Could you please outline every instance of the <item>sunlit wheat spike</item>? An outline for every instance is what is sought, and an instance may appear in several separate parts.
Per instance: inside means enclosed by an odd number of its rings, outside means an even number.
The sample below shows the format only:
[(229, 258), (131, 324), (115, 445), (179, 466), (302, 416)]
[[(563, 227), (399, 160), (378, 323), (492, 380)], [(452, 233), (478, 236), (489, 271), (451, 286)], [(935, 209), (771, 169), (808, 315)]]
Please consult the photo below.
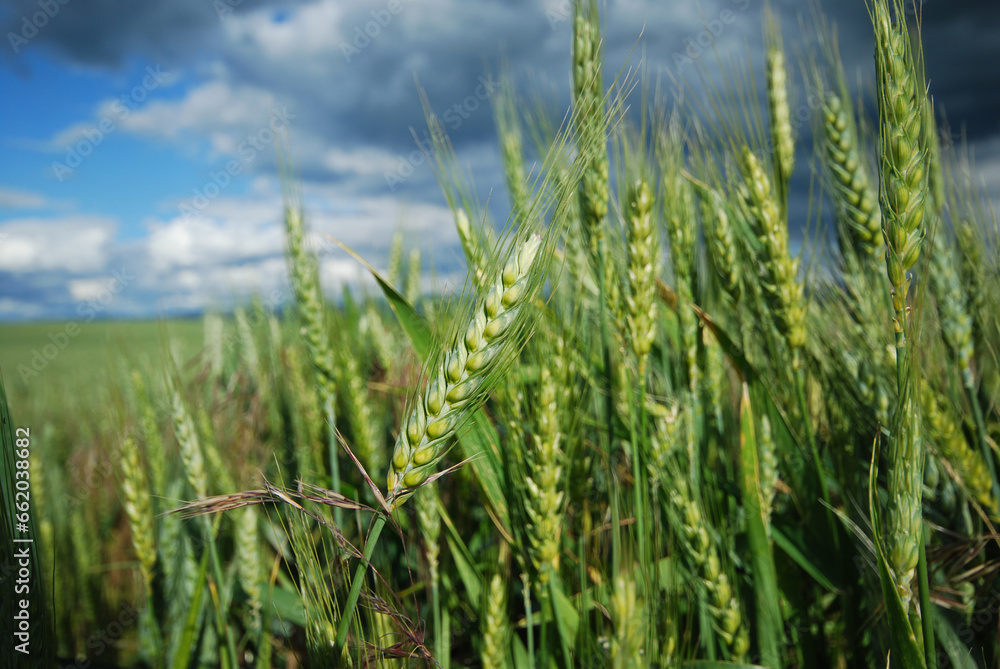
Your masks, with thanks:
[(523, 307), (537, 289), (541, 264), (536, 257), (541, 244), (541, 237), (534, 235), (514, 249), (502, 271), (490, 283), (490, 287), (477, 305), (465, 333), (456, 337), (448, 351), (432, 365), (426, 389), (413, 403), (410, 413), (397, 438), (387, 482), (390, 495), (397, 506), (431, 475), (435, 466), (451, 444), (457, 430), (469, 416), (470, 410), (479, 406), (495, 381), (495, 373), (507, 364), (512, 354), (507, 344), (516, 341), (524, 331), (527, 317)]
[(797, 366), (801, 364), (798, 353), (806, 343), (806, 329), (805, 324), (806, 308), (803, 285), (797, 280), (798, 262), (789, 255), (787, 225), (782, 218), (772, 190), (770, 181), (760, 161), (749, 148), (743, 147), (742, 166), (745, 183), (740, 186), (742, 198), (749, 215), (750, 225), (763, 250), (761, 279), (766, 296), (771, 307), (779, 330), (793, 355), (793, 365)]
[(510, 626), (506, 608), (506, 593), (502, 576), (498, 573), (493, 575), (490, 581), (486, 605), (486, 612), (483, 624), (483, 646), (481, 654), (482, 669), (505, 669), (509, 666), (507, 649), (510, 630)]
[(173, 419), (175, 435), (188, 481), (199, 498), (207, 497), (208, 483), (203, 455), (195, 425), (179, 391), (176, 387), (172, 392)]
[(925, 232), (925, 204), (927, 188), (926, 152), (922, 142), (922, 126), (923, 94), (918, 95), (918, 78), (914, 65), (914, 57), (905, 26), (892, 23), (886, 0), (881, 0), (872, 6), (876, 43), (876, 69), (879, 101), (881, 178), (880, 199), (885, 240), (887, 272), (891, 284), (898, 348), (904, 347), (906, 324), (905, 303), (910, 281), (909, 273), (918, 259)]
[(767, 50), (766, 68), (768, 103), (770, 115), (771, 133), (774, 155), (782, 192), (787, 192), (787, 188), (794, 166), (794, 144), (787, 90), (787, 73), (784, 54), (780, 47), (772, 47)]
[[(918, 78), (914, 58), (905, 24), (892, 23), (887, 0), (878, 0), (872, 8), (876, 47), (876, 69), (879, 105), (881, 181), (880, 200), (886, 244), (886, 261), (894, 313), (898, 401), (892, 423), (892, 435), (889, 441), (887, 487), (889, 501), (886, 515), (887, 559), (904, 607), (910, 609), (914, 579), (923, 532), (921, 511), (923, 450), (920, 428), (918, 379), (909, 374), (906, 335), (908, 324), (906, 303), (911, 271), (919, 256), (924, 236), (927, 182), (925, 149), (923, 145), (923, 92), (918, 93)], [(893, 2), (898, 20), (903, 21), (901, 2)]]
[(659, 276), (660, 248), (658, 231), (653, 220), (654, 200), (652, 190), (645, 180), (639, 179), (628, 191), (626, 222), (628, 235), (628, 263), (629, 293), (626, 298), (628, 334), (632, 349), (639, 362), (640, 379), (644, 377), (646, 362), (656, 336), (657, 311), (656, 280)]
[(883, 249), (882, 223), (876, 190), (867, 173), (867, 169), (860, 153), (853, 115), (838, 95), (830, 93), (825, 100), (823, 108), (826, 165), (832, 177), (834, 189), (834, 198), (841, 213), (840, 220), (847, 224), (847, 229), (840, 232), (842, 241), (848, 242), (857, 255), (876, 257)]
[(139, 559), (147, 600), (152, 601), (154, 572), (156, 564), (156, 546), (153, 514), (146, 471), (137, 443), (129, 434), (122, 439), (120, 447), (121, 487), (125, 511), (128, 520), (133, 546)]
[(291, 277), (304, 336), (312, 365), (316, 371), (320, 402), (326, 412), (331, 415), (336, 403), (336, 386), (333, 354), (325, 321), (322, 293), (319, 280), (318, 262), (315, 256), (306, 246), (304, 221), (302, 211), (294, 206), (285, 206), (286, 235)]
[(538, 586), (546, 586), (553, 574), (558, 575), (560, 542), (563, 524), (563, 510), (565, 498), (562, 482), (562, 452), (560, 444), (558, 393), (555, 379), (547, 364), (543, 364), (540, 373), (538, 393), (538, 429), (528, 449), (529, 472), (526, 480), (527, 492), (526, 509), (530, 523), (528, 529), (531, 547), (531, 559), (537, 573)]

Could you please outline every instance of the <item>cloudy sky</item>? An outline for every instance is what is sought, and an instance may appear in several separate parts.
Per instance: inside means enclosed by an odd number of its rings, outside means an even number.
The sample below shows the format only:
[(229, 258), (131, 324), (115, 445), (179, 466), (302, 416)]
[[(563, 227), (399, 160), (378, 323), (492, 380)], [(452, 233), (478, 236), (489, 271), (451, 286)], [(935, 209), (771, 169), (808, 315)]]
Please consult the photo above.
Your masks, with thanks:
[[(95, 309), (102, 316), (153, 316), (217, 307), (252, 293), (287, 295), (280, 220), (281, 185), (276, 172), (275, 133), (287, 133), (312, 227), (354, 246), (377, 266), (383, 265), (391, 237), (399, 229), (433, 261), (440, 284), (461, 268), (454, 228), (430, 168), (412, 159), (417, 134), (425, 127), (416, 81), (447, 128), (462, 163), (471, 171), (481, 197), (502, 221), (506, 205), (490, 100), (502, 61), (506, 60), (520, 90), (540, 88), (558, 111), (569, 103), (570, 0), (12, 0), (0, 6), (0, 148), (0, 320), (72, 318)], [(924, 34), (930, 86), (955, 129), (965, 129), (988, 187), (1000, 193), (1000, 13), (995, 0), (924, 0)], [(677, 59), (709, 23), (721, 54), (760, 56), (762, 0), (608, 0), (603, 3), (607, 71), (617, 72), (643, 33), (631, 64), (640, 62), (653, 81), (679, 75), (695, 82), (694, 67)], [(831, 0), (820, 3), (836, 25), (850, 77), (870, 81), (873, 69), (871, 29), (864, 0)], [(330, 293), (362, 276), (358, 265), (342, 254), (324, 252), (323, 280)], [(774, 0), (789, 51), (804, 45), (796, 14), (806, 3)]]

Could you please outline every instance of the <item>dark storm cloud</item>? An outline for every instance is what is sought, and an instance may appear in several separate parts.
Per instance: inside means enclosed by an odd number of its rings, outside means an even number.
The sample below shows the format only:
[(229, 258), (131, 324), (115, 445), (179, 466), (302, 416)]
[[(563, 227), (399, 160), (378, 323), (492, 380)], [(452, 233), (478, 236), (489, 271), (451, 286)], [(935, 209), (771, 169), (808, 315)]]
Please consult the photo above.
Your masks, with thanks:
[(948, 118), (953, 129), (965, 128), (971, 142), (1000, 133), (1000, 4), (994, 1), (938, 2), (925, 3), (923, 38), (930, 90)]
[[(204, 40), (214, 32), (227, 17), (265, 6), (279, 8), (298, 3), (281, 0), (163, 0), (136, 2), (125, 0), (11, 0), (0, 12), (0, 29), (5, 37), (6, 54), (44, 45), (71, 61), (88, 65), (118, 67), (127, 59), (136, 55), (159, 60), (183, 61), (202, 48)], [(27, 39), (26, 45), (13, 38), (11, 34)]]
[[(220, 5), (240, 18), (264, 7), (274, 8), (275, 16), (291, 5), (315, 7), (322, 4), (253, 0), (161, 0), (143, 2), (69, 0), (29, 45), (45, 45), (71, 61), (113, 67), (137, 55), (179, 68), (208, 62), (222, 65), (222, 73), (210, 71), (232, 87), (251, 87), (266, 91), (294, 108), (297, 129), (307, 137), (315, 159), (303, 158), (303, 176), (320, 181), (346, 178), (323, 166), (321, 147), (372, 148), (404, 156), (414, 149), (411, 127), (421, 136), (426, 125), (415, 81), (425, 90), (430, 108), (441, 117), (460, 155), (494, 141), (493, 116), (489, 99), (473, 99), (507, 60), (523, 91), (534, 81), (551, 82), (555, 109), (569, 105), (570, 1), (541, 3), (522, 0), (467, 2), (400, 0), (400, 9), (370, 37), (364, 33), (377, 14), (387, 17), (388, 0), (335, 3), (337, 18), (325, 48), (312, 51), (308, 61), (269, 51), (268, 32), (244, 25), (235, 28), (218, 15)], [(605, 83), (609, 84), (643, 35), (629, 65), (643, 60), (654, 80), (680, 74), (695, 82), (694, 70), (677, 64), (691, 40), (698, 40), (706, 25), (715, 25), (715, 42), (730, 53), (746, 49), (759, 68), (762, 57), (761, 0), (714, 0), (640, 3), (611, 0), (603, 5), (606, 68)], [(931, 90), (954, 127), (965, 126), (973, 141), (1000, 131), (1000, 12), (995, 1), (928, 0), (924, 4), (924, 37)], [(865, 2), (824, 0), (821, 5), (835, 23), (849, 81), (871, 81), (873, 73), (872, 29)], [(811, 11), (800, 2), (772, 2), (781, 19), (787, 49), (793, 54), (801, 41), (798, 14)], [(14, 0), (2, 20), (6, 30), (17, 30), (23, 18), (38, 10), (38, 0)], [(433, 191), (427, 173), (406, 185), (425, 184)], [(700, 64), (712, 73), (715, 59), (704, 59)], [(808, 140), (809, 123), (801, 127), (800, 136)], [(191, 77), (207, 76), (190, 67)]]
[[(915, 29), (917, 16), (921, 16), (921, 29), (927, 79), (939, 113), (943, 112), (954, 130), (965, 127), (970, 141), (981, 140), (1000, 133), (1000, 4), (993, 0), (924, 0), (917, 9), (907, 8), (908, 24)], [(864, 2), (839, 2), (828, 0), (823, 3), (823, 9), (838, 26), (841, 52), (849, 78), (860, 70), (870, 82), (874, 72), (874, 47), (871, 23)]]

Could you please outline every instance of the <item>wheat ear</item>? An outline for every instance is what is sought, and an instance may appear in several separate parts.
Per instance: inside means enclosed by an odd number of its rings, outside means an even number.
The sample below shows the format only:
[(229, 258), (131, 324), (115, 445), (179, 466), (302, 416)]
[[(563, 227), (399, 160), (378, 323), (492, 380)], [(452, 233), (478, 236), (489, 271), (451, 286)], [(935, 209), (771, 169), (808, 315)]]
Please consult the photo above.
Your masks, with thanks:
[(709, 534), (700, 502), (682, 476), (675, 476), (673, 489), (668, 492), (676, 513), (688, 553), (699, 570), (702, 584), (709, 596), (709, 608), (713, 616), (715, 630), (727, 645), (735, 660), (742, 660), (750, 646), (748, 632), (743, 622), (739, 602), (727, 575), (722, 569), (718, 551)]
[(882, 224), (877, 195), (861, 156), (854, 122), (849, 108), (845, 107), (840, 97), (831, 93), (824, 101), (823, 109), (826, 165), (833, 178), (834, 196), (843, 221), (847, 224), (846, 230), (841, 230), (841, 240), (849, 245), (858, 256), (875, 257), (882, 251)]
[(498, 573), (491, 578), (488, 592), (483, 634), (484, 641), (481, 659), (483, 669), (505, 669), (508, 665), (508, 655), (507, 648), (509, 633), (509, 622), (506, 610), (506, 596), (503, 577)]
[(787, 73), (784, 53), (779, 46), (773, 46), (767, 51), (766, 64), (767, 91), (773, 149), (780, 193), (786, 194), (794, 166), (794, 144), (787, 90)]
[(906, 300), (911, 280), (909, 272), (918, 259), (925, 234), (926, 181), (926, 152), (922, 145), (922, 94), (918, 97), (918, 85), (910, 43), (904, 26), (892, 23), (886, 1), (879, 1), (872, 7), (876, 41), (876, 66), (880, 119), (880, 159), (882, 168), (880, 198), (886, 245), (886, 261), (894, 313), (898, 399), (889, 443), (887, 484), (889, 499), (887, 512), (888, 558), (904, 607), (909, 608), (923, 534), (921, 509), (923, 452), (921, 441), (917, 381), (909, 372), (906, 335), (908, 324)]
[(710, 188), (701, 189), (702, 216), (707, 229), (708, 247), (712, 264), (721, 281), (723, 288), (736, 304), (742, 296), (742, 275), (740, 250), (737, 243), (728, 203), (718, 190)]
[(745, 182), (739, 189), (748, 212), (752, 230), (762, 246), (764, 254), (763, 261), (762, 284), (777, 325), (792, 355), (794, 371), (801, 369), (801, 359), (800, 352), (806, 341), (804, 287), (797, 279), (798, 262), (788, 254), (788, 229), (782, 217), (771, 187), (771, 183), (760, 161), (748, 147), (744, 147), (742, 165)]
[(469, 409), (480, 405), (489, 389), (487, 381), (506, 363), (509, 356), (507, 343), (517, 340), (525, 322), (522, 308), (537, 288), (536, 278), (541, 264), (536, 257), (541, 244), (541, 237), (534, 235), (515, 249), (502, 271), (491, 283), (491, 287), (478, 304), (463, 337), (457, 336), (450, 349), (434, 367), (425, 391), (414, 403), (407, 421), (397, 437), (387, 482), (390, 495), (396, 506), (426, 480), (451, 443), (456, 431), (469, 415)]
[(876, 68), (879, 88), (881, 185), (880, 199), (886, 245), (886, 266), (892, 290), (892, 300), (895, 316), (894, 324), (899, 363), (906, 343), (906, 298), (910, 283), (909, 272), (917, 261), (925, 234), (924, 218), (927, 186), (925, 150), (922, 145), (922, 97), (917, 96), (917, 81), (911, 47), (904, 28), (891, 22), (888, 7), (882, 2), (875, 2), (873, 15), (876, 39)]
[(156, 547), (154, 527), (154, 520), (146, 472), (137, 442), (128, 434), (123, 439), (120, 446), (121, 488), (124, 499), (124, 506), (130, 529), (132, 543), (140, 562), (140, 569), (143, 579), (147, 601), (152, 601), (154, 571), (156, 564)]
[(197, 497), (202, 498), (207, 497), (208, 482), (203, 455), (194, 422), (189, 413), (178, 389), (174, 388), (172, 392), (172, 403), (175, 434), (187, 478)]
[(556, 383), (553, 374), (547, 365), (543, 365), (540, 374), (538, 401), (539, 405), (538, 431), (534, 436), (534, 447), (529, 452), (530, 473), (526, 481), (528, 492), (526, 508), (530, 523), (528, 530), (531, 546), (531, 558), (537, 573), (538, 586), (546, 586), (553, 572), (558, 574), (560, 537), (563, 523), (563, 507), (565, 496), (562, 490), (562, 452), (560, 447), (559, 412)]
[(959, 482), (972, 497), (987, 510), (993, 512), (997, 507), (998, 502), (993, 495), (991, 475), (980, 454), (970, 448), (963, 434), (961, 425), (956, 422), (954, 418), (938, 401), (933, 391), (924, 384), (921, 395), (921, 406), (929, 437), (937, 447), (938, 452), (949, 464)]
[(587, 240), (591, 259), (596, 267), (604, 236), (603, 222), (608, 210), (609, 188), (609, 165), (606, 148), (606, 125), (604, 113), (604, 97), (602, 71), (602, 54), (599, 21), (596, 2), (592, 0), (577, 0), (575, 6), (573, 38), (573, 94), (581, 146), (600, 148), (588, 153), (589, 161), (583, 170), (579, 195), (580, 210), (584, 235)]
[(627, 208), (629, 294), (626, 299), (627, 312), (626, 318), (632, 350), (637, 357), (640, 383), (644, 382), (646, 362), (656, 336), (657, 318), (656, 282), (659, 273), (660, 250), (659, 235), (653, 220), (653, 193), (647, 181), (639, 179), (629, 191)]

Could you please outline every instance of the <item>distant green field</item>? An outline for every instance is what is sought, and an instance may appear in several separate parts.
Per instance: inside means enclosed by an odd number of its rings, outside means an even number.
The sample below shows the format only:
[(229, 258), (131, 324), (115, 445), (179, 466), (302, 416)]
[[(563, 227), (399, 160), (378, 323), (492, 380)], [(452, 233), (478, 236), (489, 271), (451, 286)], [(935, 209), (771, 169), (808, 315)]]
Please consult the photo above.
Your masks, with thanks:
[(200, 319), (176, 319), (167, 321), (96, 321), (89, 323), (75, 321), (0, 325), (0, 368), (14, 415), (23, 420), (37, 418), (65, 408), (68, 403), (80, 408), (91, 407), (104, 400), (95, 390), (106, 387), (105, 379), (109, 370), (123, 363), (134, 363), (147, 359), (158, 369), (161, 355), (167, 345), (179, 347), (184, 360), (198, 352), (202, 341), (202, 323)]

